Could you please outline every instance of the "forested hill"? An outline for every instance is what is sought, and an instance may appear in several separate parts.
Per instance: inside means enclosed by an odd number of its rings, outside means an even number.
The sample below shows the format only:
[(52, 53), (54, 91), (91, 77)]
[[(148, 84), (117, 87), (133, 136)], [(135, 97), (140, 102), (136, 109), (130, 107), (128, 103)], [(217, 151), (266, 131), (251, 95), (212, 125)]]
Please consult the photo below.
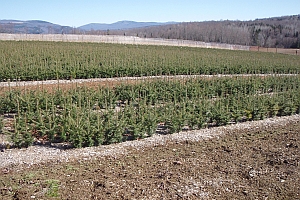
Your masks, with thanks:
[(165, 25), (157, 24), (154, 27), (153, 24), (148, 24), (146, 28), (144, 23), (142, 23), (144, 27), (134, 28), (120, 26), (111, 29), (112, 25), (121, 24), (121, 25), (128, 24), (128, 21), (125, 21), (111, 24), (107, 30), (102, 30), (90, 29), (90, 31), (80, 28), (75, 28), (49, 23), (49, 22), (33, 20), (29, 21), (7, 20), (0, 20), (0, 33), (20, 33), (43, 34), (85, 34), (118, 35), (135, 36), (149, 38), (155, 38), (178, 39), (222, 43), (235, 44), (251, 46), (273, 47), (284, 48), (300, 48), (300, 15), (295, 15), (252, 20), (250, 21), (230, 21), (232, 20), (214, 21), (194, 22), (170, 23)]
[[(249, 21), (231, 21), (227, 20), (223, 21), (188, 22), (183, 23), (134, 29), (126, 30), (112, 31), (108, 34), (130, 35), (142, 37), (153, 38), (179, 39), (223, 43), (258, 46), (269, 47), (300, 48), (300, 14), (298, 15), (288, 16), (260, 19)], [(105, 31), (101, 32), (97, 34), (105, 34)]]

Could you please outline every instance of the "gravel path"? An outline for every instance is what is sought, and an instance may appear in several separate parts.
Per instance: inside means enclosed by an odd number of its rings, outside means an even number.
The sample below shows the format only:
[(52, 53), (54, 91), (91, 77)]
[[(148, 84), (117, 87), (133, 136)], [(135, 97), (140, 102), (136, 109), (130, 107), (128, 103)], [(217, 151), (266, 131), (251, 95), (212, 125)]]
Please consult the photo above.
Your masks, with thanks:
[(3, 172), (7, 172), (13, 169), (15, 170), (24, 168), (41, 163), (49, 162), (56, 163), (64, 163), (76, 160), (88, 160), (95, 159), (99, 157), (111, 156), (116, 157), (127, 154), (132, 148), (137, 150), (157, 145), (163, 145), (169, 143), (178, 143), (186, 141), (201, 141), (205, 139), (213, 138), (225, 134), (229, 134), (235, 132), (254, 130), (266, 130), (272, 127), (283, 127), (291, 123), (296, 123), (300, 121), (300, 115), (292, 115), (294, 116), (279, 117), (271, 118), (259, 121), (255, 121), (235, 124), (226, 126), (185, 132), (176, 133), (171, 135), (158, 135), (158, 134), (146, 139), (134, 141), (129, 141), (117, 144), (96, 147), (92, 147), (77, 149), (70, 149), (64, 150), (59, 148), (46, 146), (34, 146), (24, 149), (7, 149), (0, 152), (0, 168)]
[(256, 76), (260, 77), (273, 76), (296, 76), (299, 74), (233, 74), (235, 75), (229, 74), (218, 74), (216, 75), (188, 75), (162, 76), (154, 76), (132, 77), (126, 77), (106, 78), (102, 78), (84, 79), (62, 80), (57, 80), (35, 81), (20, 81), (4, 82), (0, 82), (0, 87), (6, 87), (27, 86), (47, 85), (60, 84), (81, 83), (101, 82), (118, 81), (131, 80), (135, 80), (156, 79), (164, 79), (168, 78), (173, 79), (194, 78), (210, 78), (231, 77), (247, 77)]

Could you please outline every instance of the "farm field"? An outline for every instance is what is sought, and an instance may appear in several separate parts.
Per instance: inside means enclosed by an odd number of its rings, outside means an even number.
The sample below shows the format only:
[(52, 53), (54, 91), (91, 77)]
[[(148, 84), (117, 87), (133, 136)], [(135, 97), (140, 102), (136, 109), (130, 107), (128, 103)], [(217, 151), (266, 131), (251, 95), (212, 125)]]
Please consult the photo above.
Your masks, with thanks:
[(21, 41), (0, 41), (0, 81), (27, 80), (43, 80), (100, 78), (148, 76), (169, 75), (222, 74), (275, 74), (299, 74), (300, 59), (298, 56), (269, 53), (224, 50), (195, 48), (139, 45), (100, 44), (90, 43), (45, 42)]
[[(87, 155), (78, 157), (73, 160), (65, 161), (53, 159), (48, 162), (35, 164), (20, 170), (17, 166), (0, 169), (0, 198), (5, 199), (28, 199), (32, 198), (39, 199), (267, 199), (299, 199), (299, 184), (300, 178), (299, 159), (299, 137), (300, 125), (299, 116), (295, 117), (282, 117), (286, 120), (273, 119), (275, 123), (263, 122), (247, 122), (244, 128), (236, 128), (237, 124), (231, 126), (220, 135), (219, 131), (220, 127), (205, 130), (211, 134), (199, 134), (203, 139), (192, 141), (186, 138), (180, 141), (171, 138), (164, 143), (158, 142), (152, 145), (145, 145), (152, 142), (148, 140), (142, 141), (131, 141), (132, 147), (124, 145), (110, 145), (110, 149), (115, 152), (120, 152), (101, 156), (94, 153), (102, 150), (91, 149), (90, 159), (86, 159)], [(144, 145), (133, 146), (138, 142)], [(182, 138), (187, 133), (180, 133)], [(27, 165), (33, 161), (28, 161)]]
[(264, 119), (269, 117), (299, 114), (300, 106), (299, 75), (295, 76), (271, 76), (259, 77), (255, 76), (245, 77), (222, 77), (210, 79), (189, 78), (185, 79), (165, 79), (153, 81), (145, 81), (132, 84), (122, 84), (111, 87), (74, 87), (67, 90), (58, 89), (51, 92), (44, 90), (27, 90), (23, 92), (13, 89), (3, 94), (0, 100), (0, 112), (4, 115), (15, 114), (11, 136), (12, 140), (17, 147), (26, 147), (37, 142), (69, 142), (75, 147), (95, 146), (148, 137), (156, 133), (158, 123), (161, 127), (160, 133), (166, 134), (178, 132), (184, 129), (192, 130), (215, 126), (220, 126), (232, 123)]
[[(4, 120), (1, 127), (8, 126), (14, 147), (25, 147), (38, 143), (52, 142), (59, 143), (65, 142), (75, 147), (95, 146), (148, 137), (158, 132), (166, 134), (174, 133), (183, 130), (194, 130), (209, 127), (262, 119), (270, 117), (298, 114), (300, 109), (299, 86), (299, 78), (300, 60), (298, 56), (276, 54), (194, 48), (107, 44), (50, 42), (2, 41), (0, 63), (3, 68), (0, 73), (4, 82), (1, 83), (0, 113), (4, 116), (13, 116), (13, 119)], [(88, 78), (102, 77), (97, 81)], [(47, 79), (52, 79), (52, 84), (47, 84)], [(35, 80), (42, 80), (36, 84)], [(31, 82), (22, 82), (26, 80)]]
[[(99, 146), (147, 138), (159, 135), (167, 135), (184, 131), (188, 132), (239, 124), (272, 118), (287, 116), (297, 116), (300, 112), (300, 56), (268, 53), (177, 47), (83, 43), (0, 41), (0, 94), (0, 110), (2, 135), (11, 141), (3, 141), (0, 147), (5, 152), (12, 148), (22, 148), (32, 146), (45, 146), (53, 148), (59, 145), (69, 148), (77, 148)], [(208, 187), (190, 198), (206, 197), (221, 198), (223, 192), (209, 191), (223, 184), (213, 181), (215, 172), (229, 174), (230, 170), (223, 170), (235, 160), (243, 166), (249, 165), (255, 172), (253, 176), (264, 173), (258, 170), (261, 163), (261, 170), (271, 170), (269, 165), (277, 168), (270, 173), (276, 177), (275, 173), (291, 174), (296, 175), (284, 186), (272, 185), (270, 192), (262, 194), (271, 198), (284, 197), (297, 197), (297, 185), (292, 183), (299, 179), (298, 139), (299, 122), (283, 126), (257, 131), (248, 130), (231, 134), (219, 140), (210, 139), (208, 143), (199, 142), (176, 144), (171, 143), (164, 146), (146, 149), (144, 153), (133, 150), (129, 155), (129, 160), (122, 158), (90, 161), (85, 164), (71, 163), (71, 171), (79, 168), (78, 174), (90, 177), (97, 169), (96, 165), (101, 165), (98, 172), (106, 177), (99, 177), (87, 183), (104, 196), (93, 196), (101, 199), (117, 198), (112, 188), (100, 179), (110, 179), (105, 170), (113, 165), (117, 173), (121, 173), (115, 164), (128, 162), (129, 169), (138, 172), (142, 164), (159, 157), (163, 160), (172, 161), (159, 165), (163, 168), (146, 166), (141, 167), (150, 170), (144, 172), (151, 175), (141, 185), (145, 186), (146, 182), (156, 188), (157, 183), (152, 177), (166, 178), (165, 182), (160, 182), (163, 192), (158, 195), (167, 195), (166, 198), (187, 198), (188, 191), (174, 187), (168, 179), (169, 175), (164, 175), (162, 169), (175, 169), (181, 172), (175, 179), (180, 182), (181, 176), (193, 177), (192, 173), (196, 176), (195, 171), (189, 171), (182, 160), (190, 158), (186, 151), (198, 152), (196, 159), (206, 159), (194, 168), (205, 173), (212, 179), (205, 183)], [(67, 191), (75, 191), (74, 197), (83, 193), (75, 188), (77, 179), (63, 184), (58, 171), (62, 171), (66, 164), (52, 165), (42, 168), (38, 181), (44, 172), (52, 178), (41, 182), (37, 181), (31, 189), (27, 188), (32, 180), (23, 182), (20, 177), (24, 172), (12, 173), (16, 178), (12, 181), (2, 182), (1, 194), (13, 198), (28, 198), (28, 195), (40, 190), (33, 187), (53, 188), (40, 195), (67, 197), (60, 187), (67, 187)], [(260, 187), (264, 192), (270, 184), (267, 177), (251, 182), (252, 175), (246, 176), (237, 165), (233, 174), (244, 190), (226, 187), (232, 196), (243, 194), (245, 198), (261, 196)], [(279, 146), (290, 144), (293, 140), (293, 148), (286, 147), (286, 154), (281, 154), (284, 164), (278, 162), (275, 149)], [(119, 187), (121, 198), (141, 198), (136, 192), (124, 193)], [(24, 183), (24, 190), (13, 187), (14, 180)], [(205, 171), (203, 167), (215, 162), (223, 163)], [(233, 151), (237, 153), (230, 159), (225, 155)], [(259, 152), (261, 157), (255, 157), (253, 152)], [(131, 175), (135, 181), (143, 178)], [(223, 149), (225, 152), (214, 151), (214, 149)], [(156, 197), (149, 193), (149, 199)], [(111, 179), (118, 178), (112, 174)], [(180, 154), (179, 160), (175, 159)]]

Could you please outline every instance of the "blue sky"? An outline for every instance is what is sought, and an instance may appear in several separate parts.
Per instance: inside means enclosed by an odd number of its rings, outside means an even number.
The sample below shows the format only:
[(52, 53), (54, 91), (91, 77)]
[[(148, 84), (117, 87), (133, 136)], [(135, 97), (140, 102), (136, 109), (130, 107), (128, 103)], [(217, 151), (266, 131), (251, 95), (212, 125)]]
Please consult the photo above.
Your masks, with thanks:
[(277, 16), (292, 15), (300, 14), (300, 0), (180, 0), (128, 0), (124, 1), (118, 0), (0, 0), (0, 19), (35, 20), (43, 20), (58, 24), (76, 27), (90, 23), (111, 23), (123, 20), (129, 20), (143, 22), (165, 22), (170, 21), (183, 22), (198, 21), (221, 20), (252, 20), (258, 18), (264, 18)]

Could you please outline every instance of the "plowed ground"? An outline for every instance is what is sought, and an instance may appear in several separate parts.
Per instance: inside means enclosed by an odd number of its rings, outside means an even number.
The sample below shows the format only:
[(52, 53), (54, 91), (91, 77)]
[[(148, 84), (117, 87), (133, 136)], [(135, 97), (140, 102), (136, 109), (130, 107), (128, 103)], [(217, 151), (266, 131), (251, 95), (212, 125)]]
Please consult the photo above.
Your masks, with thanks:
[(90, 161), (55, 164), (51, 163), (43, 164), (21, 171), (6, 171), (2, 169), (0, 177), (0, 199), (124, 199), (268, 199), (300, 199), (300, 133), (300, 122), (295, 124), (290, 123), (284, 128), (272, 127), (268, 131), (262, 130), (240, 132), (236, 131), (226, 135), (194, 143), (189, 142), (179, 143), (169, 143), (163, 146), (155, 146), (137, 150), (131, 150), (126, 156), (114, 157), (105, 157)]
[(36, 90), (41, 91), (53, 92), (59, 89), (63, 91), (67, 91), (71, 89), (75, 89), (79, 87), (93, 88), (104, 87), (109, 87), (111, 88), (118, 85), (125, 84), (135, 84), (139, 82), (140, 81), (134, 80), (127, 80), (123, 81), (115, 80), (117, 81), (112, 81), (94, 82), (74, 83), (51, 84), (49, 84), (24, 86), (4, 87), (0, 87), (0, 94), (2, 94), (11, 90), (19, 90), (25, 92)]

